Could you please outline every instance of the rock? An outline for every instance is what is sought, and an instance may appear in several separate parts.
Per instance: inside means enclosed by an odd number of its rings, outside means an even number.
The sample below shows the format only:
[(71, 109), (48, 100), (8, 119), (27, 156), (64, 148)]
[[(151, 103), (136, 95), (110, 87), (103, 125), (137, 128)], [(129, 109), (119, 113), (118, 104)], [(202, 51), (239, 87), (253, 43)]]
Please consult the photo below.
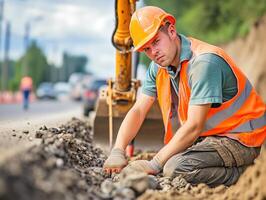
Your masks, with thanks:
[(112, 173), (111, 178), (113, 182), (117, 182), (121, 179), (120, 178), (119, 179), (120, 175), (115, 173)]
[[(0, 166), (0, 180), (3, 180), (3, 184), (7, 191), (1, 190), (5, 194), (0, 194), (0, 199), (17, 199), (17, 197), (23, 197), (20, 199), (36, 199), (40, 200), (49, 199), (100, 199), (110, 199), (110, 196), (105, 196), (100, 191), (101, 184), (106, 178), (111, 177), (103, 173), (102, 167), (103, 163), (106, 158), (101, 149), (95, 148), (92, 142), (92, 134), (89, 130), (88, 126), (83, 122), (77, 119), (74, 119), (68, 123), (57, 128), (48, 128), (44, 125), (36, 132), (35, 137), (42, 138), (42, 143), (29, 149), (27, 152), (23, 152), (23, 156), (16, 156), (2, 166)], [(131, 196), (129, 190), (123, 190), (119, 193)]]
[(43, 143), (46, 145), (53, 144), (54, 142), (54, 138), (50, 137), (51, 138), (46, 138), (44, 141), (43, 139)]
[(42, 138), (45, 132), (40, 130), (37, 130), (35, 134), (35, 137), (38, 138)]
[(131, 188), (138, 193), (142, 193), (147, 189), (149, 188), (149, 179), (147, 174), (146, 173), (132, 170), (125, 169), (121, 171), (120, 178), (120, 182), (119, 180), (120, 187), (126, 187)]
[(190, 191), (192, 187), (190, 183), (187, 183), (187, 184), (184, 189), (188, 191), (189, 189)]
[(115, 197), (112, 199), (117, 200), (132, 200), (136, 198), (135, 192), (132, 189), (128, 188), (119, 188), (114, 192), (113, 196)]
[(69, 134), (65, 134), (61, 137), (65, 140), (70, 140), (74, 138), (73, 135), (68, 133)]
[(57, 159), (53, 157), (49, 158), (47, 161), (46, 159), (45, 166), (47, 168), (52, 168), (56, 166), (56, 163)]
[(48, 128), (44, 125), (40, 127), (39, 130), (48, 130)]
[(113, 180), (107, 179), (103, 181), (101, 185), (101, 190), (104, 194), (111, 195), (111, 194), (116, 188), (116, 187), (112, 181)]
[(178, 176), (176, 177), (172, 180), (171, 185), (176, 189), (182, 188), (186, 186), (188, 184), (186, 180), (185, 179)]
[(171, 178), (169, 177), (161, 177), (163, 178), (159, 178), (159, 188), (161, 189), (168, 190), (169, 188), (170, 186), (171, 188)]
[(29, 134), (29, 132), (30, 131), (26, 130), (21, 131), (25, 134)]
[(59, 168), (63, 166), (64, 164), (64, 163), (63, 159), (60, 158), (56, 160), (56, 166)]
[(55, 134), (59, 134), (60, 133), (60, 129), (55, 128), (51, 127), (53, 128), (50, 128), (47, 130)]

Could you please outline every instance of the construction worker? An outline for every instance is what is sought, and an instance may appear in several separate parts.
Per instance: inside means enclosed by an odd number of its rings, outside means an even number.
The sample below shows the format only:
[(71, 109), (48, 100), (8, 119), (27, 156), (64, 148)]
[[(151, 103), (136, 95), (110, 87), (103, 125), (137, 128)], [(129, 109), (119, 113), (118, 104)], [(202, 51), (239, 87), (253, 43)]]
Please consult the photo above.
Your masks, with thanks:
[(24, 76), (21, 80), (20, 87), (21, 92), (22, 90), (23, 108), (25, 110), (27, 110), (29, 106), (30, 96), (30, 95), (32, 88), (33, 83), (32, 82), (32, 78), (28, 76)]
[[(152, 61), (147, 72), (141, 95), (126, 116), (119, 130), (114, 147), (103, 167), (107, 173), (118, 172), (127, 165), (126, 169), (133, 169), (145, 172), (149, 174), (157, 174), (162, 171), (164, 175), (172, 177), (181, 176), (192, 184), (205, 183), (212, 187), (220, 184), (229, 185), (234, 184), (242, 173), (254, 160), (259, 155), (260, 147), (266, 138), (266, 122), (265, 105), (248, 80), (234, 62), (222, 49), (193, 38), (187, 37), (176, 32), (175, 25), (175, 18), (158, 7), (148, 6), (137, 10), (132, 16), (130, 24), (130, 32), (134, 45), (134, 51), (144, 52)], [(139, 160), (131, 162), (128, 166), (125, 154), (125, 148), (136, 135), (147, 113), (156, 99), (158, 100), (162, 113), (165, 130), (164, 147), (158, 151), (152, 160)], [(174, 132), (172, 130), (172, 120), (177, 115), (181, 125), (179, 129)], [(152, 132), (147, 134), (152, 138)]]

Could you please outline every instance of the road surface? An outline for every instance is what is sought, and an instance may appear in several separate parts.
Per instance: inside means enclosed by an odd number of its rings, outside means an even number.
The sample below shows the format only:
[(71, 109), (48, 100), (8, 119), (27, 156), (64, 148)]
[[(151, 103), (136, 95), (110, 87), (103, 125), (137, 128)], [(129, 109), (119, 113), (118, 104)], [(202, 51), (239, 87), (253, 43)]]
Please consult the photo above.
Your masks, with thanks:
[(58, 101), (36, 101), (31, 104), (28, 111), (24, 111), (21, 104), (0, 105), (0, 138), (1, 136), (0, 145), (0, 163), (9, 157), (34, 145), (40, 144), (40, 140), (35, 138), (35, 133), (41, 126), (45, 125), (49, 128), (50, 127), (57, 127), (69, 121), (73, 117), (82, 118), (82, 104), (77, 102), (67, 101), (62, 102)]

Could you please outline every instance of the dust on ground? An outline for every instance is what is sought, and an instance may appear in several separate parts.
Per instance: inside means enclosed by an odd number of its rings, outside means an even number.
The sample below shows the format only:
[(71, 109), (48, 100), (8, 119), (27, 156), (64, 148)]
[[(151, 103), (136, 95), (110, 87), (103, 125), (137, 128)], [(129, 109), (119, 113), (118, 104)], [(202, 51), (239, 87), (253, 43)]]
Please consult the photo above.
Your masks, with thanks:
[[(35, 137), (42, 139), (41, 144), (33, 147), (26, 151), (21, 153), (7, 161), (0, 168), (0, 199), (23, 199), (21, 200), (36, 199), (40, 200), (49, 199), (76, 199), (80, 200), (87, 199), (140, 199), (144, 200), (149, 199), (252, 199), (266, 199), (266, 189), (262, 187), (266, 176), (265, 162), (266, 158), (265, 149), (254, 165), (247, 169), (240, 179), (237, 184), (228, 188), (221, 186), (214, 188), (210, 188), (204, 184), (193, 186), (180, 177), (172, 179), (161, 175), (153, 176), (138, 172), (122, 173), (119, 175), (109, 175), (104, 173), (102, 166), (106, 158), (102, 151), (94, 146), (92, 138), (92, 133), (90, 125), (86, 122), (74, 118), (66, 124), (59, 127), (50, 127), (42, 126), (35, 132)], [(153, 153), (145, 153), (139, 154), (133, 159), (150, 159)]]

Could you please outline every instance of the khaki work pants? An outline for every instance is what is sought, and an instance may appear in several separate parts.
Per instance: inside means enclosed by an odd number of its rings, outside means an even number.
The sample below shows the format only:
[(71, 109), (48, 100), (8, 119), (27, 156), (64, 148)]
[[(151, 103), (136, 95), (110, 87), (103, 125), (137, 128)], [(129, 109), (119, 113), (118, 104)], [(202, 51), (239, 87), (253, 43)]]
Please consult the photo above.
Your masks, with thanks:
[(185, 151), (179, 154), (172, 156), (166, 163), (164, 167), (164, 175), (169, 176), (175, 177), (180, 175), (190, 183), (192, 184), (205, 183), (212, 187), (222, 184), (229, 186), (235, 183), (247, 167), (252, 164), (255, 158), (259, 155), (260, 151), (260, 147), (255, 148), (251, 147), (247, 147), (243, 145), (237, 141), (226, 137), (222, 137), (208, 136), (210, 137), (205, 137), (202, 141), (198, 142), (189, 148)]

